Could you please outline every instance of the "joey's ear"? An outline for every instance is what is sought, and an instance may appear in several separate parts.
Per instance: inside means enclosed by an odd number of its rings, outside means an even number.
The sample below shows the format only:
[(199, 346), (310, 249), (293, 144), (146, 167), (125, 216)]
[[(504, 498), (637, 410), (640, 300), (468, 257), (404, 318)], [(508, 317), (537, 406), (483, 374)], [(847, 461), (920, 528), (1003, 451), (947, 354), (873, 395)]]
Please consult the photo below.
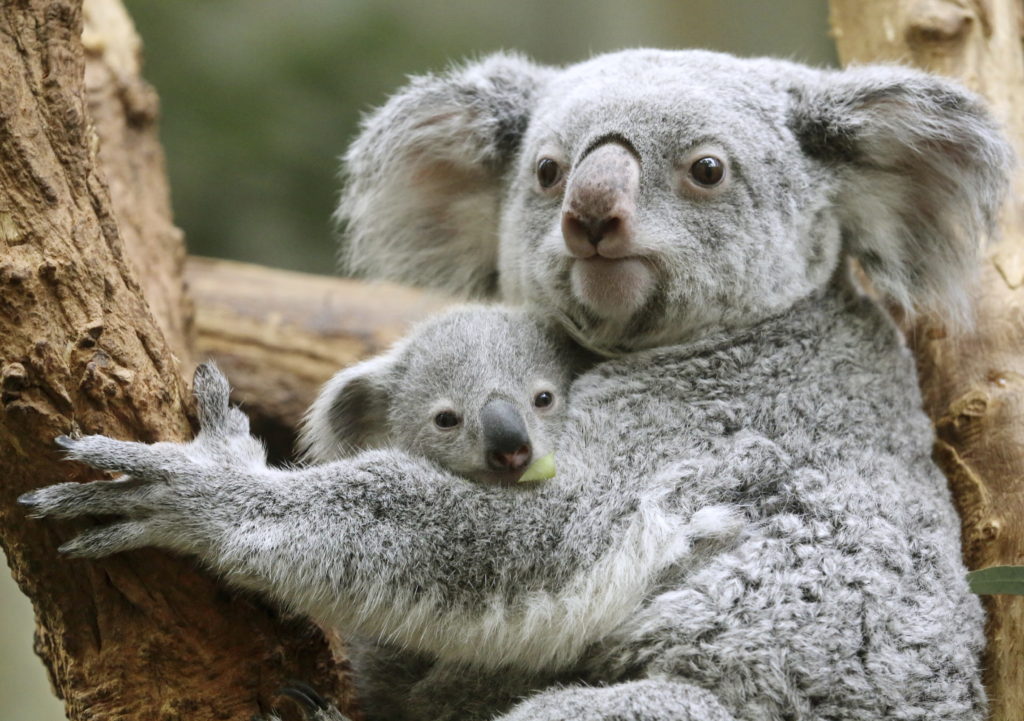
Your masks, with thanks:
[(346, 368), (336, 374), (327, 382), (301, 422), (299, 433), (298, 448), (300, 456), (306, 462), (325, 463), (350, 455), (357, 451), (380, 446), (387, 442), (387, 419), (390, 400), (389, 380), (397, 361), (397, 351), (392, 351)]
[(977, 270), (978, 253), (994, 226), (1008, 183), (1013, 154), (981, 99), (950, 81), (906, 68), (865, 66), (844, 71), (822, 73), (816, 81), (795, 91), (790, 123), (805, 152), (828, 163), (837, 174), (836, 199), (846, 250), (858, 259), (877, 289), (911, 313), (916, 308), (940, 312), (954, 322), (969, 318), (969, 281)]
[(498, 54), (440, 75), (420, 76), (364, 120), (362, 130), (344, 158), (345, 186), (336, 216), (345, 226), (344, 256), (350, 269), (357, 274), (435, 288), (466, 297), (486, 297), (496, 294), (498, 229), (502, 177), (518, 151), (538, 90), (551, 72), (514, 55)]

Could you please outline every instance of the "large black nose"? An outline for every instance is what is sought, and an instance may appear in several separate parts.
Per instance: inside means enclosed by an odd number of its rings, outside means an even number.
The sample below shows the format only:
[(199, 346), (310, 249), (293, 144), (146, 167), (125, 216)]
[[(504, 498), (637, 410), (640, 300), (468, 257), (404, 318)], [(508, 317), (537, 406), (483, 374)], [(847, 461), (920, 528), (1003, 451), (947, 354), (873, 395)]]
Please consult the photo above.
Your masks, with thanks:
[(486, 465), (492, 470), (520, 470), (526, 467), (532, 459), (532, 448), (527, 430), (521, 414), (511, 402), (501, 399), (492, 399), (485, 404), (480, 413)]

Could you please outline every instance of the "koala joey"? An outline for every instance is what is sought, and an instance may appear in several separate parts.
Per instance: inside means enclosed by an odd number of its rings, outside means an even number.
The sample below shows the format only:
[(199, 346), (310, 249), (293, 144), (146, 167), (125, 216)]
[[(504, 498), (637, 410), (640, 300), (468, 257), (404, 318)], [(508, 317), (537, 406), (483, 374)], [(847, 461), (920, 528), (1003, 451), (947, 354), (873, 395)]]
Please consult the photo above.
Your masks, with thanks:
[(189, 444), (139, 444), (97, 436), (60, 440), (71, 458), (128, 474), (135, 483), (55, 484), (21, 499), (39, 516), (114, 516), (68, 542), (66, 552), (90, 558), (149, 545), (192, 554), (228, 579), (343, 632), (380, 642), (359, 679), (369, 719), (812, 721), (982, 721), (987, 713), (981, 670), (984, 613), (965, 582), (957, 517), (946, 480), (931, 458), (934, 431), (923, 412), (913, 359), (889, 317), (849, 278), (847, 258), (855, 258), (887, 302), (967, 319), (968, 280), (1003, 200), (1012, 154), (981, 101), (952, 82), (900, 67), (865, 67), (839, 71), (697, 51), (631, 50), (556, 69), (504, 54), (413, 81), (371, 116), (347, 154), (341, 208), (350, 262), (360, 272), (523, 305), (607, 357), (577, 375), (556, 442), (558, 474), (524, 494), (472, 482), (402, 447), (377, 447), (324, 464), (272, 470), (239, 411), (227, 407), (227, 382), (210, 366), (196, 373), (201, 432)]
[(299, 444), (307, 461), (326, 463), (368, 448), (395, 447), (427, 458), (455, 473), (476, 481), (504, 485), (514, 484), (533, 459), (551, 454), (566, 414), (570, 382), (584, 367), (588, 357), (557, 326), (520, 309), (478, 305), (460, 307), (421, 323), (388, 352), (340, 371), (326, 384), (304, 419)]

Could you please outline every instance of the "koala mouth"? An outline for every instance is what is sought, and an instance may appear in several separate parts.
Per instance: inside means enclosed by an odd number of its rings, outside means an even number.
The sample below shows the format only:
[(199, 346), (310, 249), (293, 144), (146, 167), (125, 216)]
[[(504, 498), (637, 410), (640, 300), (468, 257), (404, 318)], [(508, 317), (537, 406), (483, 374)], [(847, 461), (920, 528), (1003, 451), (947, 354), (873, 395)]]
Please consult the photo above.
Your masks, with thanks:
[(656, 276), (653, 268), (645, 259), (633, 256), (618, 258), (611, 258), (595, 255), (587, 258), (575, 258), (570, 271), (570, 281), (573, 295), (586, 307), (598, 316), (608, 320), (627, 320), (643, 307), (656, 288)]
[(491, 485), (509, 488), (530, 486), (533, 484), (518, 484), (518, 481), (525, 471), (525, 467), (519, 470), (499, 471), (487, 469), (479, 469), (465, 475), (475, 482)]

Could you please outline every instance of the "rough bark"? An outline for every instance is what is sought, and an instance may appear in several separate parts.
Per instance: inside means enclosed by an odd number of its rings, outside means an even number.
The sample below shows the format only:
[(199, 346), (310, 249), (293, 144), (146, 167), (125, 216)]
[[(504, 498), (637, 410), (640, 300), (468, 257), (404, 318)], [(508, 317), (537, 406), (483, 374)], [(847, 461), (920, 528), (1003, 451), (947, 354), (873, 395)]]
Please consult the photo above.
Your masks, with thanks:
[(163, 153), (156, 130), (159, 102), (157, 94), (141, 75), (141, 42), (120, 0), (87, 0), (83, 6), (83, 45), (86, 53), (85, 84), (89, 118), (99, 139), (98, 156), (119, 230), (133, 274), (169, 348), (182, 363), (186, 374), (190, 369), (193, 311), (185, 288), (183, 269), (186, 254), (183, 234), (173, 223)]
[(376, 284), (277, 270), (231, 261), (191, 257), (188, 261), (186, 276), (196, 304), (197, 356), (214, 359), (233, 383), (233, 397), (249, 414), (254, 432), (265, 440), (274, 460), (288, 459), (294, 447), (294, 429), (321, 385), (338, 369), (383, 350), (405, 333), (411, 323), (441, 308), (445, 302), (409, 288), (384, 283)]
[(137, 76), (137, 40), (116, 0), (89, 0), (90, 27), (83, 46), (83, 12), (75, 0), (18, 0), (0, 6), (0, 299), (0, 542), (17, 581), (35, 605), (38, 649), (71, 719), (243, 720), (274, 701), (276, 688), (291, 678), (307, 679), (347, 707), (347, 691), (323, 634), (304, 621), (283, 621), (253, 600), (229, 594), (188, 562), (153, 551), (125, 554), (97, 563), (61, 559), (54, 549), (82, 526), (28, 520), (14, 502), (19, 494), (51, 482), (92, 480), (96, 473), (61, 460), (50, 440), (61, 433), (100, 433), (145, 441), (186, 439), (192, 432), (181, 365), (188, 358), (189, 316), (181, 284), (182, 247), (169, 217), (165, 182), (155, 132), (156, 98)]
[[(1024, 564), (1024, 164), (1014, 179), (1013, 192), (1002, 219), (1000, 236), (987, 250), (978, 291), (976, 324), (970, 332), (949, 332), (934, 318), (908, 330), (917, 356), (925, 405), (937, 428), (936, 456), (949, 477), (963, 521), (964, 556), (969, 568), (1006, 564)], [(842, 62), (905, 62), (955, 78), (986, 97), (1013, 143), (1020, 158), (1024, 158), (1024, 55), (1021, 40), (1022, 3), (1016, 0), (831, 0), (832, 28)], [(992, 718), (998, 721), (1018, 720), (1024, 707), (1024, 597), (1000, 595), (987, 598), (988, 620), (987, 684), (992, 702)]]

